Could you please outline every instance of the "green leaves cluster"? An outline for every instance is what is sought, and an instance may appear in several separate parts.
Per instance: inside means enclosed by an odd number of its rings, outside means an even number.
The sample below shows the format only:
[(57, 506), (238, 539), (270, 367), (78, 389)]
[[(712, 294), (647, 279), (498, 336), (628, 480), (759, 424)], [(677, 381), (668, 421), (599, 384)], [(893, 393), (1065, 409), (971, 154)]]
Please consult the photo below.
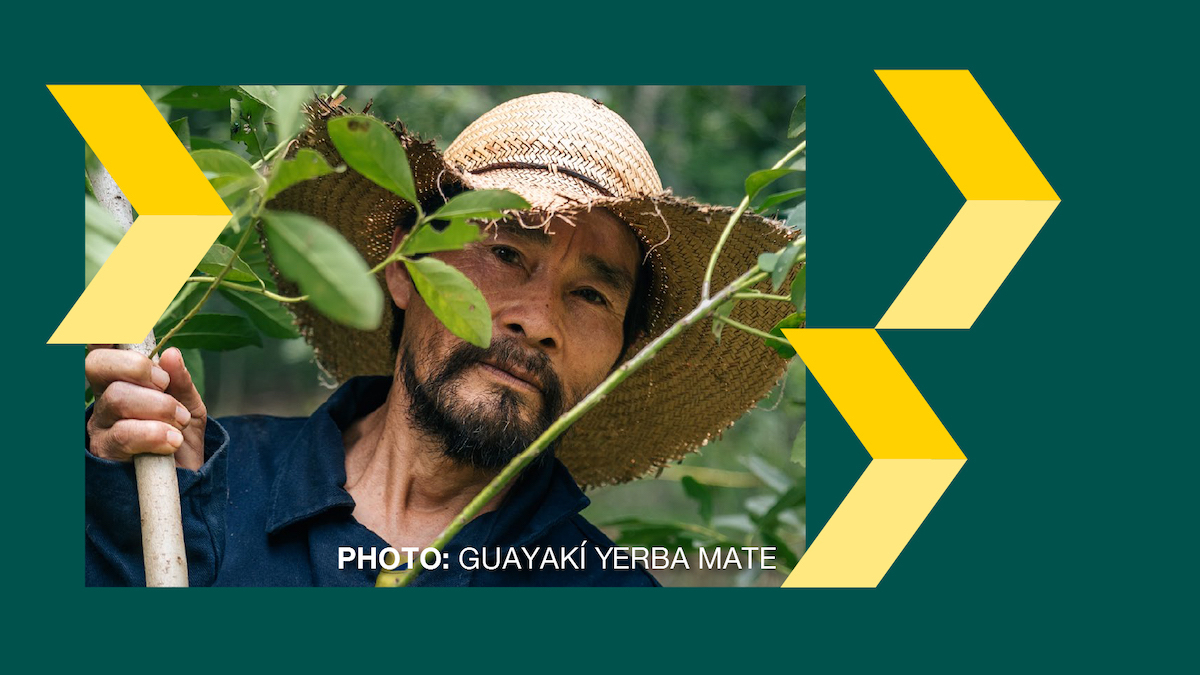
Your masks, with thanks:
[[(303, 104), (315, 94), (314, 88), (297, 86), (242, 85), (177, 87), (158, 98), (160, 109), (228, 111), (230, 123), (228, 139), (194, 138), (186, 115), (169, 124), (233, 215), (223, 234), (197, 264), (193, 278), (181, 289), (155, 326), (160, 350), (173, 346), (182, 350), (194, 377), (203, 378), (200, 350), (229, 350), (262, 345), (263, 337), (292, 340), (300, 336), (285, 305), (303, 301), (335, 321), (366, 331), (379, 327), (384, 305), (383, 290), (375, 274), (392, 262), (402, 261), (427, 305), (454, 334), (477, 345), (488, 346), (491, 336), (491, 313), (479, 290), (459, 271), (427, 254), (459, 249), (482, 238), (474, 219), (499, 219), (507, 211), (529, 208), (517, 194), (493, 190), (462, 193), (427, 216), (421, 208), (405, 148), (386, 124), (365, 115), (347, 115), (330, 120), (329, 133), (346, 166), (331, 166), (319, 152), (304, 147), (286, 159), (287, 147), (301, 128)], [(419, 215), (415, 225), (393, 255), (373, 270), (340, 232), (314, 217), (267, 208), (268, 202), (292, 186), (350, 168), (413, 205)], [(85, 200), (86, 279), (89, 283), (123, 235), (107, 211), (89, 196)], [(278, 274), (297, 285), (301, 296), (281, 296), (261, 247), (246, 244), (260, 225)], [(216, 290), (238, 313), (207, 313), (203, 306)]]
[[(785, 573), (795, 566), (800, 556), (788, 542), (803, 538), (804, 527), (800, 511), (806, 503), (805, 479), (795, 479), (758, 455), (750, 455), (742, 460), (746, 473), (734, 474), (747, 477), (756, 488), (748, 488), (750, 494), (731, 501), (723, 492), (737, 489), (711, 485), (692, 475), (683, 475), (679, 478), (684, 495), (695, 504), (699, 522), (679, 520), (628, 517), (608, 521), (603, 525), (617, 529), (616, 543), (627, 546), (656, 546), (677, 547), (694, 550), (715, 547), (772, 546), (776, 548), (776, 563)], [(761, 570), (746, 570), (737, 580), (742, 586), (752, 583)]]
[[(389, 127), (374, 118), (363, 115), (348, 115), (330, 120), (329, 131), (331, 140), (349, 166), (377, 184), (409, 202), (416, 210), (417, 218), (413, 227), (393, 253), (371, 271), (376, 272), (395, 262), (403, 262), (418, 292), (435, 316), (456, 336), (480, 347), (488, 347), (491, 341), (491, 312), (481, 293), (468, 278), (456, 269), (437, 259), (420, 257), (434, 252), (458, 249), (482, 238), (478, 228), (467, 221), (477, 219), (493, 219), (502, 217), (505, 210), (529, 209), (529, 204), (517, 195), (504, 191), (488, 190), (463, 193), (449, 200), (432, 214), (426, 214), (417, 196), (411, 169), (403, 146)], [(450, 222), (441, 228), (435, 224), (439, 222)]]

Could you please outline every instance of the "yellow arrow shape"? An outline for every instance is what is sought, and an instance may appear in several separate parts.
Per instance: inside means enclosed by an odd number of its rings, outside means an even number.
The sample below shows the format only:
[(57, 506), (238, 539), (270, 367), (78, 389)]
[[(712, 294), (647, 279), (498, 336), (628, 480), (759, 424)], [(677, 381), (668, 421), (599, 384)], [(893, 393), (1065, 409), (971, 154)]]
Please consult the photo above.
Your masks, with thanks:
[(50, 85), (50, 91), (139, 214), (135, 222), (50, 338), (50, 344), (116, 343), (140, 343), (228, 222), (231, 214), (141, 87), (126, 85)]
[(930, 328), (969, 329), (1059, 203), (1058, 197), (969, 71), (939, 70), (875, 71), (968, 201), (882, 318), (876, 328), (899, 329)]
[(784, 587), (876, 587), (963, 464), (965, 456), (874, 329), (784, 329), (784, 335), (874, 459), (786, 580)]

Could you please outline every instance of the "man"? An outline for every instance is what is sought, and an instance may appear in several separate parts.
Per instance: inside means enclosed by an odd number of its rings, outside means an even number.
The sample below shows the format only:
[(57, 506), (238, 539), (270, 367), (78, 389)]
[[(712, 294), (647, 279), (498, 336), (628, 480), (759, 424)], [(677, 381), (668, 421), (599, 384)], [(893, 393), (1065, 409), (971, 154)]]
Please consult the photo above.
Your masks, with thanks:
[[(431, 210), (456, 191), (497, 187), (520, 193), (534, 208), (489, 229), (484, 241), (434, 255), (462, 272), (480, 289), (492, 313), (493, 341), (483, 350), (451, 335), (425, 303), (402, 264), (389, 265), (381, 281), (392, 301), (390, 329), (364, 333), (335, 323), (303, 305), (295, 310), (297, 321), (327, 372), (348, 381), (308, 419), (253, 416), (210, 421), (177, 350), (167, 350), (157, 366), (131, 352), (92, 348), (85, 369), (98, 400), (87, 419), (87, 579), (89, 584), (144, 584), (133, 473), (127, 461), (138, 452), (176, 455), (191, 585), (371, 585), (379, 571), (381, 550), (425, 548), (503, 466), (630, 355), (696, 305), (700, 278), (729, 211), (684, 201), (665, 193), (643, 144), (619, 116), (590, 99), (558, 93), (524, 97), (501, 105), (469, 126), (442, 155), (398, 126), (422, 201)], [(785, 363), (752, 337), (730, 334), (719, 344), (705, 331), (689, 331), (615, 391), (459, 532), (437, 564), (417, 577), (414, 585), (657, 585), (648, 572), (612, 555), (612, 542), (578, 514), (589, 502), (577, 486), (628, 481), (691, 451), (728, 425), (766, 393), (782, 372)], [(352, 170), (297, 185), (276, 197), (270, 208), (305, 212), (334, 226), (375, 265), (401, 240), (412, 208)], [(728, 245), (715, 281), (726, 281), (751, 266), (759, 252), (781, 248), (789, 234), (770, 221), (746, 216)], [(340, 163), (325, 124), (345, 110), (319, 106), (301, 142)], [(769, 327), (787, 312), (771, 306), (739, 306), (739, 320)]]

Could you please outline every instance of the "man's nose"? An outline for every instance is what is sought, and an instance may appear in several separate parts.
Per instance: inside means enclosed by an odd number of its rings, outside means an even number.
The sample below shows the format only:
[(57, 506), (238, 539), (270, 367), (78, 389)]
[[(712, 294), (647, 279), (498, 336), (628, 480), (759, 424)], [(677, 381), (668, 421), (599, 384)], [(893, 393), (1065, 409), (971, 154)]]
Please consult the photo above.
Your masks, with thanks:
[(554, 296), (550, 284), (537, 280), (532, 279), (513, 289), (497, 312), (496, 322), (501, 329), (533, 347), (537, 347), (543, 350), (552, 350), (561, 346), (563, 337), (559, 313), (559, 304)]

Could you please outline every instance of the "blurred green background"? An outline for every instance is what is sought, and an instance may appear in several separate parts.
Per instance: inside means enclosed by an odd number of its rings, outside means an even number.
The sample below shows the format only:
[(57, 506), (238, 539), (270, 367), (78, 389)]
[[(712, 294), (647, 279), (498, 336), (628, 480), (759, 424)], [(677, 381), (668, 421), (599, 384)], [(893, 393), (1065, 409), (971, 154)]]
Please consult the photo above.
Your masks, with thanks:
[[(734, 205), (741, 201), (746, 175), (771, 166), (796, 144), (785, 137), (794, 105), (805, 94), (802, 86), (760, 87), (740, 86), (348, 86), (344, 106), (360, 111), (370, 102), (372, 114), (386, 120), (401, 119), (409, 129), (443, 148), (475, 118), (506, 99), (546, 91), (569, 91), (597, 99), (624, 117), (642, 138), (665, 184), (676, 194), (707, 203)], [(805, 548), (804, 466), (791, 460), (794, 443), (805, 419), (805, 379), (802, 365), (794, 358), (783, 384), (715, 442), (656, 476), (588, 492), (593, 503), (583, 514), (621, 544), (670, 546), (704, 544), (782, 546), (798, 557)], [(213, 417), (254, 413), (306, 417), (330, 394), (333, 383), (324, 382), (304, 341), (264, 338), (264, 347), (204, 353), (204, 396)], [(193, 147), (223, 147), (257, 161), (244, 144), (231, 140), (229, 111), (173, 108), (159, 101), (160, 110), (169, 122), (187, 117)], [(667, 586), (780, 585), (787, 571), (743, 570), (699, 571), (695, 551), (689, 554), (692, 569), (660, 570), (653, 574)], [(805, 202), (787, 204), (777, 215), (800, 227), (804, 225)], [(804, 187), (805, 172), (786, 177), (766, 192)], [(208, 311), (238, 313), (237, 309), (215, 294)], [(177, 89), (173, 86), (146, 86), (155, 101)], [(315, 93), (330, 93), (334, 85), (311, 86)]]

